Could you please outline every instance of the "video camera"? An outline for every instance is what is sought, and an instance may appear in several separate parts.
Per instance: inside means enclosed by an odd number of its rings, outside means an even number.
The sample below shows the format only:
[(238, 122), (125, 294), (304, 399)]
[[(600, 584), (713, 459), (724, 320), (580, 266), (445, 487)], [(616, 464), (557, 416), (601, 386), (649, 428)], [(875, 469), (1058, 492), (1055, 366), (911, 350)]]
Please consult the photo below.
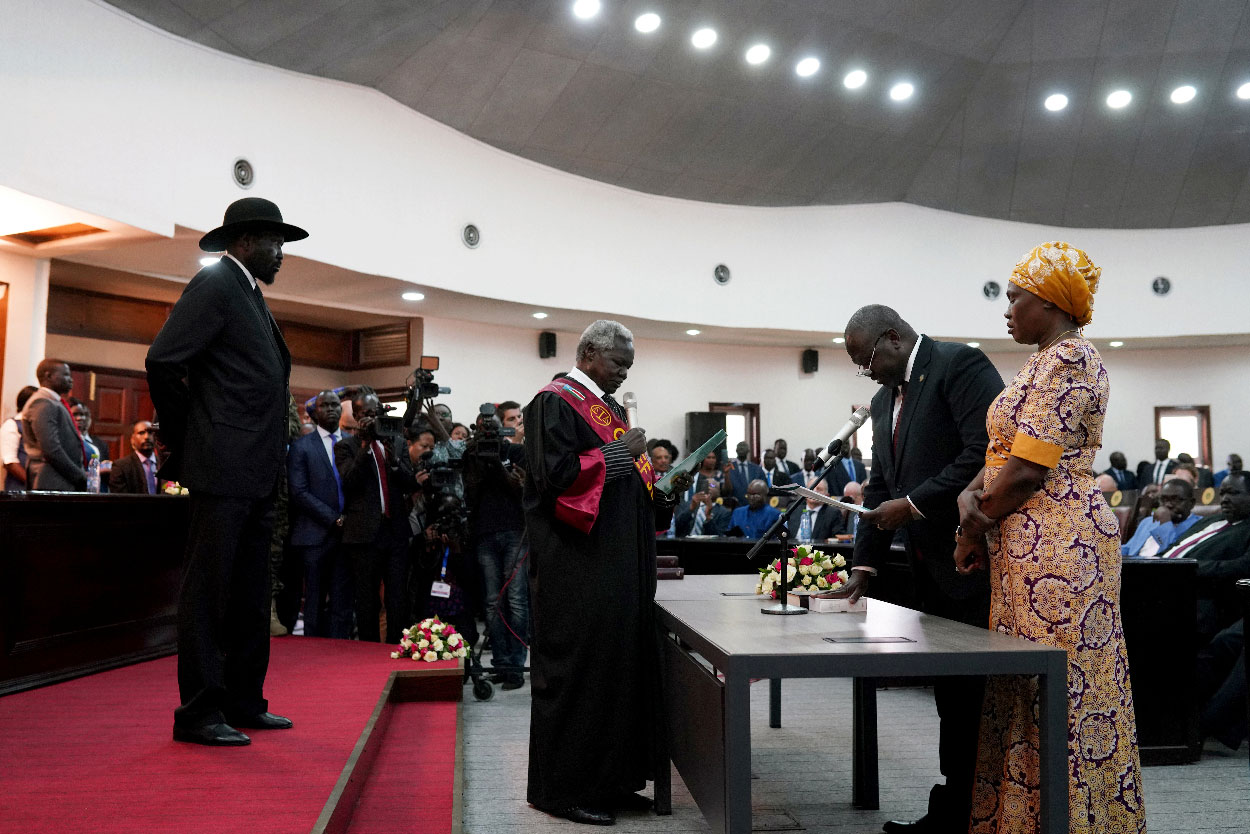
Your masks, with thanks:
[(433, 378), (433, 372), (439, 369), (439, 356), (420, 356), (419, 364), (406, 381), (404, 396), (406, 407), (403, 417), (379, 416), (374, 425), (374, 433), (379, 439), (403, 436), (406, 430), (412, 425), (418, 414), (423, 401), (433, 399), (442, 394), (451, 394), (451, 388), (437, 385)]
[(476, 433), (470, 446), (471, 453), (479, 459), (492, 459), (505, 460), (503, 437), (515, 437), (517, 429), (510, 427), (503, 427), (494, 405), (488, 402), (480, 405)]

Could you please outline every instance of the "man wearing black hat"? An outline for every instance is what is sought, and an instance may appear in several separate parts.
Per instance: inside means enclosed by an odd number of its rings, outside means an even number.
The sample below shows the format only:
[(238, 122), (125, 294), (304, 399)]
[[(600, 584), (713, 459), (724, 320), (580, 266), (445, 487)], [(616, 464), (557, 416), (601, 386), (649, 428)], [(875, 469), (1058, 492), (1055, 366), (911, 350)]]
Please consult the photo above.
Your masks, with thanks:
[(162, 439), (170, 453), (159, 474), (190, 489), (191, 518), (178, 613), (178, 679), (182, 705), (175, 710), (173, 739), (208, 745), (246, 745), (251, 739), (236, 728), (287, 729), (293, 722), (270, 713), (262, 692), (269, 659), (270, 594), (268, 564), (274, 500), (285, 453), (290, 354), (258, 284), (272, 284), (281, 265), (283, 243), (307, 238), (306, 231), (284, 223), (277, 205), (259, 198), (244, 198), (227, 207), (223, 224), (200, 239), (202, 251), (226, 251), (218, 262), (201, 270), (188, 284), (148, 352), (146, 363), (150, 392), (160, 420)]

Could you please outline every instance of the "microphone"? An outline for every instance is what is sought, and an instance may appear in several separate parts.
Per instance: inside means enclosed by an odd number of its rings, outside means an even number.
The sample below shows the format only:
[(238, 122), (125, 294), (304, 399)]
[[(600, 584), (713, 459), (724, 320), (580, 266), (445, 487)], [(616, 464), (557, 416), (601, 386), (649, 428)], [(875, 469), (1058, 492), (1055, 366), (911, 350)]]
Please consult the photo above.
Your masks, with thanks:
[(634, 429), (638, 424), (637, 398), (634, 392), (625, 392), (622, 397), (622, 406), (626, 413), (626, 422), (629, 427)]
[(824, 469), (841, 451), (841, 447), (850, 436), (865, 423), (870, 413), (868, 407), (860, 407), (840, 429), (825, 449), (819, 455), (817, 459), (820, 468)]

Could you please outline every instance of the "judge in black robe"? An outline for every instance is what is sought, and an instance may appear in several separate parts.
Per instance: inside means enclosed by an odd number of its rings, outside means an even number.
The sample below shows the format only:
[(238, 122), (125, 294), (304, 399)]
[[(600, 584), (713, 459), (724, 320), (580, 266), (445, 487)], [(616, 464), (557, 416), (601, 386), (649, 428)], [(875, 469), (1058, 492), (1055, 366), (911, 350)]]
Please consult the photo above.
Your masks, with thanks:
[[(544, 389), (526, 407), (526, 478), (523, 500), (530, 546), (529, 569), (533, 629), (532, 658), (532, 699), (528, 799), (538, 809), (582, 823), (612, 824), (614, 810), (639, 803), (635, 794), (654, 773), (660, 692), (658, 641), (653, 616), (656, 569), (655, 533), (668, 527), (673, 503), (656, 490), (653, 497), (633, 461), (645, 453), (645, 435), (636, 427), (609, 444), (560, 394)], [(584, 333), (577, 352), (577, 368), (557, 383), (574, 388), (587, 405), (606, 405), (620, 421), (625, 415), (610, 395), (618, 389), (633, 361), (632, 334), (616, 322), (596, 322)], [(595, 516), (586, 533), (557, 518), (556, 501), (572, 492), (585, 464), (583, 454), (600, 449), (602, 465), (596, 464), (603, 488)]]

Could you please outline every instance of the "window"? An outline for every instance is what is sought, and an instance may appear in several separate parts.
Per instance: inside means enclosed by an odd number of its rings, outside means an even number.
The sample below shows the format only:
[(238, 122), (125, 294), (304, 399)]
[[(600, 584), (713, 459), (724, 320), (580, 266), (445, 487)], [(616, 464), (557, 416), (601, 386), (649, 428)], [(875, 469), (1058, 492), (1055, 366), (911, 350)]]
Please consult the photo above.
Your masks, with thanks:
[(748, 458), (758, 463), (760, 459), (759, 403), (709, 403), (708, 411), (726, 414), (726, 445), (729, 457), (734, 458), (736, 445), (744, 440), (752, 447)]
[(1206, 405), (1195, 406), (1184, 405), (1182, 406), (1160, 406), (1155, 408), (1156, 439), (1167, 439), (1171, 444), (1170, 457), (1175, 458), (1178, 454), (1187, 453), (1192, 456), (1198, 465), (1209, 466), (1211, 462), (1210, 408)]

